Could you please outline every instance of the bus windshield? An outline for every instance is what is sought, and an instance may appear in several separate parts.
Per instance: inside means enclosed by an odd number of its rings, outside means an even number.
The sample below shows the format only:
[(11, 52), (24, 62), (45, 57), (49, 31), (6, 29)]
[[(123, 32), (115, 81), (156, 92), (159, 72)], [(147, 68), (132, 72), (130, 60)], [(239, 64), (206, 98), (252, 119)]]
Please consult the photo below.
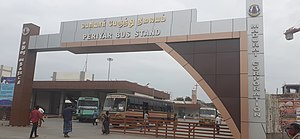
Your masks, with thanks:
[(125, 111), (126, 102), (126, 98), (106, 98), (104, 105), (104, 106), (103, 110), (108, 111), (118, 112), (121, 111)]
[(216, 113), (216, 110), (215, 109), (211, 109), (207, 108), (208, 109), (204, 108), (200, 108), (200, 116), (205, 117), (213, 117), (211, 118), (215, 117)]
[(98, 101), (89, 101), (83, 100), (79, 100), (78, 105), (79, 106), (91, 106), (98, 107)]

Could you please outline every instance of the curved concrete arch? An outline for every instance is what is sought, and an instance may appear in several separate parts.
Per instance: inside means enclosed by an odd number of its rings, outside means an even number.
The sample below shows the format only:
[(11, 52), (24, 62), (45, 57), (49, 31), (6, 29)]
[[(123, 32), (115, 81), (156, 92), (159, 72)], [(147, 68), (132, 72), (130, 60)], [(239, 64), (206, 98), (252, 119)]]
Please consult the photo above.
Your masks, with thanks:
[[(32, 83), (36, 58), (36, 53), (42, 51), (52, 51), (67, 50), (76, 54), (87, 53), (129, 52), (142, 51), (159, 51), (164, 50), (176, 60), (195, 80), (203, 89), (222, 114), (223, 118), (226, 122), (231, 132), (236, 139), (242, 138), (247, 139), (252, 131), (248, 130), (254, 125), (249, 125), (250, 110), (249, 106), (248, 87), (248, 37), (247, 32), (243, 31), (240, 32), (228, 32), (201, 34), (162, 37), (140, 38), (109, 40), (80, 41), (78, 42), (61, 42), (58, 47), (48, 49), (46, 46), (43, 50), (37, 47), (32, 48), (26, 52), (26, 55), (19, 55), (19, 61), (22, 62), (26, 58), (26, 63), (19, 64), (23, 70), (23, 75), (18, 78), (21, 83), (15, 89), (15, 93), (13, 102), (12, 117), (10, 121), (10, 125), (28, 125), (29, 120), (19, 115), (26, 113), (30, 104), (30, 100), (32, 88)], [(210, 42), (215, 43), (214, 52), (210, 52), (211, 54), (215, 53), (214, 60), (215, 77), (210, 79), (207, 74), (200, 73), (199, 67), (204, 65), (199, 65), (195, 67), (195, 63), (191, 62), (191, 58), (183, 53), (188, 51), (194, 54), (195, 43)], [(29, 36), (22, 36), (20, 49), (24, 43), (25, 44), (36, 41), (35, 39), (30, 40), (28, 37), (39, 34), (39, 27), (32, 24), (24, 24), (24, 27), (30, 27), (31, 33)], [(208, 66), (212, 65), (207, 57), (202, 58), (201, 56), (194, 59), (200, 60)], [(225, 74), (235, 74), (232, 76), (222, 76), (222, 71), (217, 71), (217, 65), (227, 70)], [(217, 87), (211, 81), (219, 81), (218, 85), (223, 85), (223, 87)], [(234, 94), (226, 94), (231, 91), (230, 87), (234, 88)], [(227, 63), (229, 63), (235, 67), (233, 68), (228, 68)], [(231, 81), (234, 77), (234, 83), (226, 83)], [(224, 53), (228, 52), (228, 53), (224, 58)], [(230, 47), (233, 42), (234, 48)], [(235, 60), (235, 62), (231, 62), (230, 60)], [(223, 50), (220, 52), (216, 49)], [(234, 57), (230, 56), (234, 53)], [(225, 92), (221, 90), (225, 88)], [(228, 87), (225, 85), (231, 85)]]
[(202, 88), (206, 93), (211, 100), (221, 113), (231, 132), (234, 137), (235, 138), (239, 138), (241, 137), (241, 133), (240, 133), (238, 128), (234, 122), (228, 111), (224, 105), (220, 100), (216, 94), (207, 83), (205, 80), (185, 59), (167, 44), (165, 43), (156, 43), (156, 44), (171, 56), (189, 73)]

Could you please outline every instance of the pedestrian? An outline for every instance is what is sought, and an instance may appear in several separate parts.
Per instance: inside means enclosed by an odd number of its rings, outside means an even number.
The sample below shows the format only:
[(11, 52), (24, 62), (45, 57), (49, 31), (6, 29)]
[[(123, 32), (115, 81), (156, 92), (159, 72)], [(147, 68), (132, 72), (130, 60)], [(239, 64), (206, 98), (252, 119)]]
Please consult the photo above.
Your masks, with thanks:
[(109, 134), (110, 133), (109, 129), (110, 121), (109, 111), (105, 111), (107, 112), (104, 114), (103, 113), (103, 117), (102, 132), (104, 134)]
[(63, 111), (63, 121), (64, 119), (63, 127), (63, 131), (64, 137), (69, 137), (68, 133), (71, 132), (72, 132), (72, 116), (75, 111), (76, 110), (72, 107), (74, 106), (70, 106), (66, 107)]
[(92, 123), (93, 125), (97, 125), (99, 121), (97, 120), (99, 120), (98, 117), (98, 112), (99, 111), (95, 110), (94, 111), (92, 119)]
[(39, 125), (37, 126), (41, 127), (42, 123), (43, 121), (44, 123), (44, 112), (45, 112), (43, 108), (39, 106), (38, 112), (39, 111), (41, 113), (41, 117), (42, 117), (39, 121)]
[(222, 120), (220, 116), (218, 115), (217, 114), (215, 121), (216, 128), (217, 134), (219, 134), (220, 128), (220, 127)]
[[(149, 119), (149, 115), (148, 111), (145, 111), (144, 115), (143, 116), (143, 125), (141, 126), (141, 130), (140, 130), (142, 133), (142, 129), (147, 129), (149, 124), (149, 120), (147, 119)], [(149, 128), (148, 131), (150, 130)]]
[(31, 111), (30, 116), (30, 122), (31, 120), (33, 127), (32, 125), (32, 129), (30, 135), (30, 139), (31, 139), (35, 138), (33, 136), (34, 133), (35, 137), (36, 137), (40, 136), (37, 134), (38, 123), (39, 121), (42, 117), (41, 113), (38, 111), (39, 107), (40, 106), (36, 106), (34, 110)]
[(174, 113), (173, 122), (173, 127), (174, 125), (173, 130), (176, 130), (177, 126), (178, 118), (177, 117), (177, 113)]

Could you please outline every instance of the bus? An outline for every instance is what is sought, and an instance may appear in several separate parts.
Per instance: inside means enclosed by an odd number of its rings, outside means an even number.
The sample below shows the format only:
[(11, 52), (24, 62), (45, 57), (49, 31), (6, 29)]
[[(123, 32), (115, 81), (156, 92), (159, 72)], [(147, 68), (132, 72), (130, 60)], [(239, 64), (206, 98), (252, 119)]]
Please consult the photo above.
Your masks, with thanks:
[(77, 108), (76, 117), (79, 121), (80, 122), (86, 120), (91, 120), (93, 116), (93, 114), (95, 111), (99, 112), (99, 99), (94, 97), (79, 97), (77, 103)]
[(133, 95), (134, 94), (117, 93), (107, 94), (104, 104), (103, 111), (109, 111), (113, 119), (114, 118), (120, 119), (127, 118), (143, 118), (143, 115), (147, 110), (149, 114), (149, 119), (160, 119), (164, 120), (171, 119), (174, 117), (173, 111), (174, 113), (174, 104), (173, 102), (156, 99), (139, 96)]
[(215, 119), (218, 113), (219, 112), (215, 109), (217, 108), (205, 107), (201, 107), (200, 110), (199, 114), (200, 116), (199, 123), (205, 125), (213, 125), (215, 123)]

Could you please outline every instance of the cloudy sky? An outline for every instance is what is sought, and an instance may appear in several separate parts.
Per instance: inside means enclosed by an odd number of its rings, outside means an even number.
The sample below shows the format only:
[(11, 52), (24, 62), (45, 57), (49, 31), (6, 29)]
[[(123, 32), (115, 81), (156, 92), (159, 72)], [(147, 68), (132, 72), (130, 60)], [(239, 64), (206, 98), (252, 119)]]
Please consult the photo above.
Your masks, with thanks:
[[(223, 19), (240, 18), (246, 17), (246, 0), (209, 0), (205, 1), (199, 0), (112, 0), (105, 1), (99, 0), (53, 0), (49, 1), (43, 0), (0, 0), (0, 65), (7, 65), (16, 68), (21, 34), (22, 24), (27, 23), (33, 23), (41, 26), (41, 34), (51, 34), (59, 32), (60, 22), (65, 21), (132, 15), (188, 9), (194, 8), (197, 9), (198, 21), (206, 21)], [(196, 83), (186, 71), (169, 56), (163, 52), (140, 52), (136, 53), (92, 54), (88, 56), (88, 73), (94, 73), (97, 80), (107, 80), (108, 66), (107, 58), (110, 57), (114, 59), (111, 64), (111, 79), (116, 80), (127, 80), (144, 85), (150, 83), (149, 87), (153, 87), (160, 90), (170, 92), (173, 98), (180, 96), (190, 96), (192, 89)], [(292, 26), (300, 27), (300, 0), (264, 0), (265, 61), (266, 89), (268, 93), (276, 93), (276, 87), (281, 92), (281, 88), (284, 83), (300, 83), (300, 33), (294, 35), (294, 40), (290, 41), (285, 40), (283, 33), (286, 29)], [(49, 80), (53, 72), (78, 72), (83, 70), (86, 55), (77, 55), (67, 52), (52, 52), (50, 53), (38, 53), (38, 56), (35, 75), (35, 80)], [(203, 91), (199, 89), (198, 98), (208, 102), (209, 100)]]

